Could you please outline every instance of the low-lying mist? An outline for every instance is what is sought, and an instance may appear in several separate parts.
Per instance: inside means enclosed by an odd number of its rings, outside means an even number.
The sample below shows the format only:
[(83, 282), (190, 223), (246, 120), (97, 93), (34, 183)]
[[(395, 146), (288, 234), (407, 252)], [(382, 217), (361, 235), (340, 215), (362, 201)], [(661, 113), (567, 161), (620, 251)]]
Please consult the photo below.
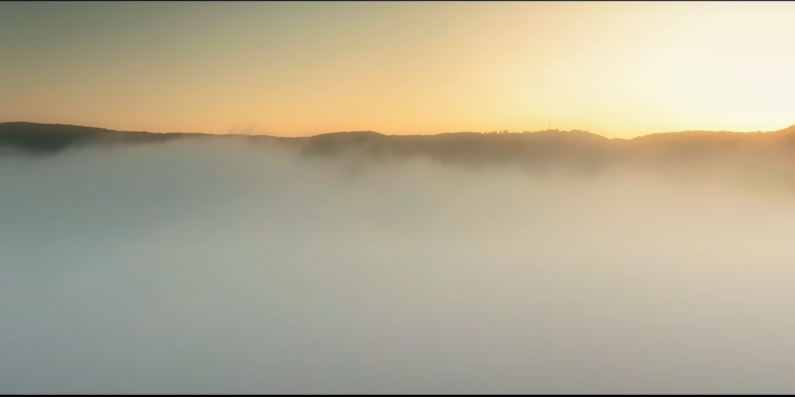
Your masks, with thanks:
[(0, 155), (0, 393), (790, 393), (795, 391), (795, 310), (795, 247), (795, 191), (737, 186), (708, 178), (679, 181), (621, 167), (586, 175), (527, 173), (514, 166), (458, 167), (419, 157), (378, 161), (356, 156), (305, 156), (289, 149), (232, 140), (176, 140), (158, 144), (75, 148), (46, 158)]

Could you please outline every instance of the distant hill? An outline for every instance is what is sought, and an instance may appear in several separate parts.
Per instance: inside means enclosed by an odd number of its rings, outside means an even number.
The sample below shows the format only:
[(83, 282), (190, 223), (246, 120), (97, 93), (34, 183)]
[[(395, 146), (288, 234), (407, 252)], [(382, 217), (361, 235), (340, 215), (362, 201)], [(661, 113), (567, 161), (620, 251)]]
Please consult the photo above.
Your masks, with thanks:
[[(327, 133), (309, 137), (235, 136), (253, 141), (290, 146), (309, 156), (326, 156), (345, 153), (353, 153), (379, 159), (414, 157), (430, 158), (442, 162), (474, 166), (492, 164), (519, 164), (535, 170), (560, 169), (591, 171), (617, 165), (681, 172), (699, 172), (711, 168), (724, 170), (731, 169), (741, 173), (750, 170), (765, 170), (779, 174), (791, 166), (795, 171), (795, 125), (779, 131), (751, 133), (693, 131), (652, 134), (631, 139), (610, 139), (583, 131), (546, 131), (519, 133), (486, 133), (466, 132), (431, 135), (385, 135), (372, 131), (362, 131)], [(199, 139), (222, 140), (233, 136), (185, 133), (157, 133), (120, 131), (80, 126), (15, 122), (0, 124), (0, 148), (38, 155), (51, 155), (73, 147), (92, 145), (155, 143), (178, 139)]]
[(34, 154), (53, 154), (71, 147), (92, 144), (132, 143), (145, 142), (160, 142), (184, 136), (197, 135), (199, 134), (161, 134), (142, 132), (135, 132), (115, 131), (101, 128), (55, 124), (42, 124), (22, 122), (10, 122), (8, 123), (0, 123), (0, 145)]

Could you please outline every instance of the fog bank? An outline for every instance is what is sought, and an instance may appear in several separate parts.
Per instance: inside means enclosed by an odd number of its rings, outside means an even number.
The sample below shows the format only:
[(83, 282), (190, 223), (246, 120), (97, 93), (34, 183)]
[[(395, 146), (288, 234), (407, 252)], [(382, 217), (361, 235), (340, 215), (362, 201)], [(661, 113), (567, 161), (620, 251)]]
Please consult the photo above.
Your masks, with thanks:
[(179, 140), (153, 145), (78, 148), (47, 158), (0, 155), (0, 393), (790, 393), (795, 391), (795, 358), (793, 297), (795, 252), (791, 240), (795, 226), (795, 192), (731, 185), (707, 178), (681, 182), (622, 167), (584, 176), (527, 174), (517, 167), (455, 167), (423, 158), (373, 161), (353, 156), (310, 157), (285, 149), (230, 139), (222, 142)]

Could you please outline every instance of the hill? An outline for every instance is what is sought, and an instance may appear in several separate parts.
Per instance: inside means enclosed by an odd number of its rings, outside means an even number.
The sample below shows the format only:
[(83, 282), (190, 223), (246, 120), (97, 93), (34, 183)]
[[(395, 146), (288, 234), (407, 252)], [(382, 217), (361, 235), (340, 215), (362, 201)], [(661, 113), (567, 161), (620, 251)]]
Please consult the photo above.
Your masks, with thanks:
[(465, 132), (430, 135), (386, 135), (371, 131), (334, 132), (307, 137), (242, 136), (214, 135), (191, 133), (159, 133), (120, 131), (80, 126), (15, 122), (0, 124), (0, 148), (36, 155), (52, 155), (73, 147), (93, 145), (156, 143), (177, 139), (203, 139), (218, 140), (236, 137), (262, 143), (290, 146), (309, 156), (328, 156), (351, 153), (378, 159), (417, 157), (430, 158), (441, 162), (473, 166), (501, 164), (517, 164), (536, 170), (563, 169), (589, 172), (620, 165), (638, 168), (688, 173), (727, 171), (742, 173), (761, 171), (789, 177), (789, 170), (795, 168), (795, 126), (772, 132), (742, 133), (722, 131), (692, 131), (652, 134), (631, 139), (610, 139), (584, 131), (546, 131), (519, 133), (487, 133)]

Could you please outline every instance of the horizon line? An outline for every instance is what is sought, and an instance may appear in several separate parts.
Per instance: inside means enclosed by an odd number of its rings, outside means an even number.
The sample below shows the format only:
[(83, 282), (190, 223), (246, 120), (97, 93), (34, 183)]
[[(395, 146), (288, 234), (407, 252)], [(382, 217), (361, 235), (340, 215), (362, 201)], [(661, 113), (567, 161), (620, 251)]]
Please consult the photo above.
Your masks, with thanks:
[(585, 130), (576, 129), (564, 130), (556, 129), (512, 131), (506, 129), (490, 131), (455, 131), (426, 134), (386, 134), (373, 130), (362, 130), (334, 131), (326, 132), (310, 135), (303, 135), (295, 136), (260, 134), (224, 133), (217, 133), (190, 131), (180, 131), (162, 132), (142, 130), (118, 130), (101, 127), (74, 124), (54, 123), (46, 123), (26, 121), (3, 121), (0, 125), (9, 124), (25, 124), (75, 127), (96, 129), (117, 132), (130, 132), (160, 134), (196, 134), (218, 136), (234, 136), (288, 138), (309, 138), (328, 134), (351, 133), (375, 133), (381, 135), (390, 137), (411, 136), (435, 136), (449, 134), (481, 134), (485, 135), (492, 134), (527, 134), (549, 132), (579, 132), (593, 135), (612, 140), (629, 140), (653, 135), (700, 132), (731, 133), (741, 134), (768, 133), (783, 131), (791, 129), (795, 129), (795, 124), (776, 130), (764, 131), (760, 130), (752, 131), (704, 130), (688, 130), (657, 132), (629, 137), (619, 137), (611, 138)]

